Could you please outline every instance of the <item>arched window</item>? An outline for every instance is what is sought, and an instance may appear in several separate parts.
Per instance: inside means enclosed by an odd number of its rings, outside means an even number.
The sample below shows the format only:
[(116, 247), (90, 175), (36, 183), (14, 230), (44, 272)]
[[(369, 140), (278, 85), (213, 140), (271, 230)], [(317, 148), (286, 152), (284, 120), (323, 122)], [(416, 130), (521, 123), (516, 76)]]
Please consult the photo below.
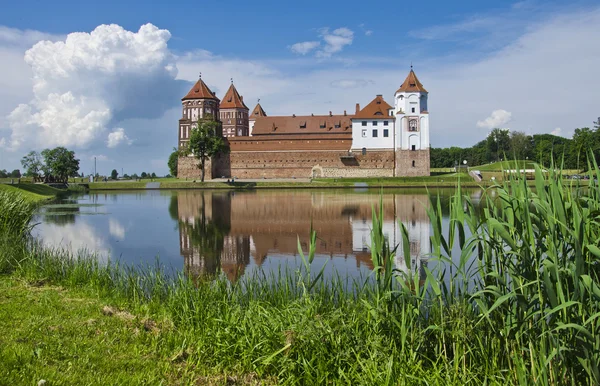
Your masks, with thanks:
[(415, 160), (413, 160), (412, 163), (412, 167), (415, 167)]
[(362, 149), (362, 155), (366, 155), (367, 151), (367, 150), (364, 146)]

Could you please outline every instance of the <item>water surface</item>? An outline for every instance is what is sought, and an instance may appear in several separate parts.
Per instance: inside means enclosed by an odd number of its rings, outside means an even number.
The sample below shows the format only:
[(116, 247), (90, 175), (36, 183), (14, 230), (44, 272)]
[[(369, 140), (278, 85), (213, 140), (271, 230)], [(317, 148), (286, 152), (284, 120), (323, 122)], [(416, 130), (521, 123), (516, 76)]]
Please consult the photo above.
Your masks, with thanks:
[[(428, 255), (431, 251), (430, 244), (431, 226), (427, 216), (431, 198), (424, 189), (387, 190), (382, 193), (378, 190), (346, 190), (263, 190), (243, 192), (198, 190), (156, 190), (91, 193), (66, 199), (41, 208), (34, 221), (38, 222), (34, 232), (46, 245), (67, 248), (75, 252), (83, 249), (95, 253), (103, 260), (118, 260), (131, 265), (155, 264), (157, 260), (165, 267), (178, 271), (182, 270), (193, 278), (222, 271), (232, 282), (259, 269), (267, 272), (276, 271), (286, 266), (293, 270), (302, 264), (298, 252), (298, 237), (302, 248), (306, 252), (311, 226), (317, 231), (318, 238), (315, 265), (320, 268), (327, 261), (326, 277), (335, 273), (348, 277), (366, 277), (373, 267), (370, 256), (371, 208), (383, 204), (384, 232), (391, 245), (401, 244), (400, 221), (408, 228), (412, 266), (419, 270), (428, 265)], [(397, 269), (407, 270), (406, 258), (399, 253), (394, 262)], [(446, 202), (453, 189), (434, 191)], [(466, 192), (476, 199), (482, 194), (480, 190)]]

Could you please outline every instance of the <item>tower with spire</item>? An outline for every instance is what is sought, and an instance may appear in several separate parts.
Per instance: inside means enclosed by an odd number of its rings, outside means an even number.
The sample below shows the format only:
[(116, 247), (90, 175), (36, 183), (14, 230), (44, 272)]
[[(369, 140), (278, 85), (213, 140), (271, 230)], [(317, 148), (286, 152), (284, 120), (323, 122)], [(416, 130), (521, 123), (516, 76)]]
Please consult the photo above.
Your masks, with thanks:
[(218, 120), (219, 116), (219, 103), (220, 101), (205, 83), (200, 76), (198, 80), (186, 95), (182, 99), (182, 117), (179, 121), (179, 137), (178, 146), (180, 150), (189, 140), (192, 128), (195, 126), (199, 119), (211, 119)]
[(235, 87), (232, 78), (231, 84), (220, 104), (220, 119), (222, 123), (223, 131), (223, 136), (227, 137), (248, 136), (249, 134), (249, 124), (248, 117), (249, 109), (245, 104), (241, 95), (240, 95)]
[(250, 115), (249, 120), (249, 135), (252, 136), (252, 132), (257, 118), (264, 117), (268, 116), (260, 104), (260, 99), (258, 99), (257, 104), (254, 108)]
[(396, 120), (395, 124), (396, 134), (396, 176), (430, 175), (429, 145), (429, 118), (427, 98), (428, 92), (417, 77), (411, 65), (411, 69), (408, 75), (395, 94), (394, 99)]

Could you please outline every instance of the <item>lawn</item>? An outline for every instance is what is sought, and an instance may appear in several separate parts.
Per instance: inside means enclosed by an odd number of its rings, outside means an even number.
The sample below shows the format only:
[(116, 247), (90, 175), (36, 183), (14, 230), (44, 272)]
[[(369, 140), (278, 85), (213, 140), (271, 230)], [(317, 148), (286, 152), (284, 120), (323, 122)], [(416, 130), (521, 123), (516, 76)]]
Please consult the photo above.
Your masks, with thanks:
[(33, 201), (41, 201), (50, 199), (55, 197), (60, 194), (64, 193), (65, 191), (53, 188), (49, 186), (41, 184), (23, 183), (19, 184), (10, 185), (6, 184), (0, 184), (0, 191), (18, 191), (22, 193), (25, 197)]

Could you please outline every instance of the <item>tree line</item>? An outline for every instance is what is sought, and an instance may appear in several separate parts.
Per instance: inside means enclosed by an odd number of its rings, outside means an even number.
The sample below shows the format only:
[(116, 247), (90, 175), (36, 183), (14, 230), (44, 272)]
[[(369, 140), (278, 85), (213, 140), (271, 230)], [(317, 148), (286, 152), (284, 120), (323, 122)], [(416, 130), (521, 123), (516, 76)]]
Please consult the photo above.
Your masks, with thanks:
[(79, 170), (79, 159), (75, 158), (74, 151), (69, 150), (64, 147), (57, 147), (53, 149), (46, 149), (39, 153), (35, 151), (31, 151), (21, 159), (21, 163), (26, 171), (24, 176), (32, 177), (34, 181), (55, 182), (67, 183), (69, 177), (77, 177)]
[(560, 163), (564, 162), (564, 169), (587, 169), (589, 155), (593, 154), (596, 162), (600, 163), (600, 116), (592, 128), (585, 127), (576, 129), (572, 139), (562, 137), (550, 134), (541, 134), (527, 135), (522, 132), (499, 128), (493, 129), (485, 139), (470, 147), (430, 148), (431, 168), (447, 168), (456, 166), (466, 160), (469, 165), (482, 165), (508, 159), (529, 160), (545, 166), (550, 166), (553, 157), (555, 162)]

